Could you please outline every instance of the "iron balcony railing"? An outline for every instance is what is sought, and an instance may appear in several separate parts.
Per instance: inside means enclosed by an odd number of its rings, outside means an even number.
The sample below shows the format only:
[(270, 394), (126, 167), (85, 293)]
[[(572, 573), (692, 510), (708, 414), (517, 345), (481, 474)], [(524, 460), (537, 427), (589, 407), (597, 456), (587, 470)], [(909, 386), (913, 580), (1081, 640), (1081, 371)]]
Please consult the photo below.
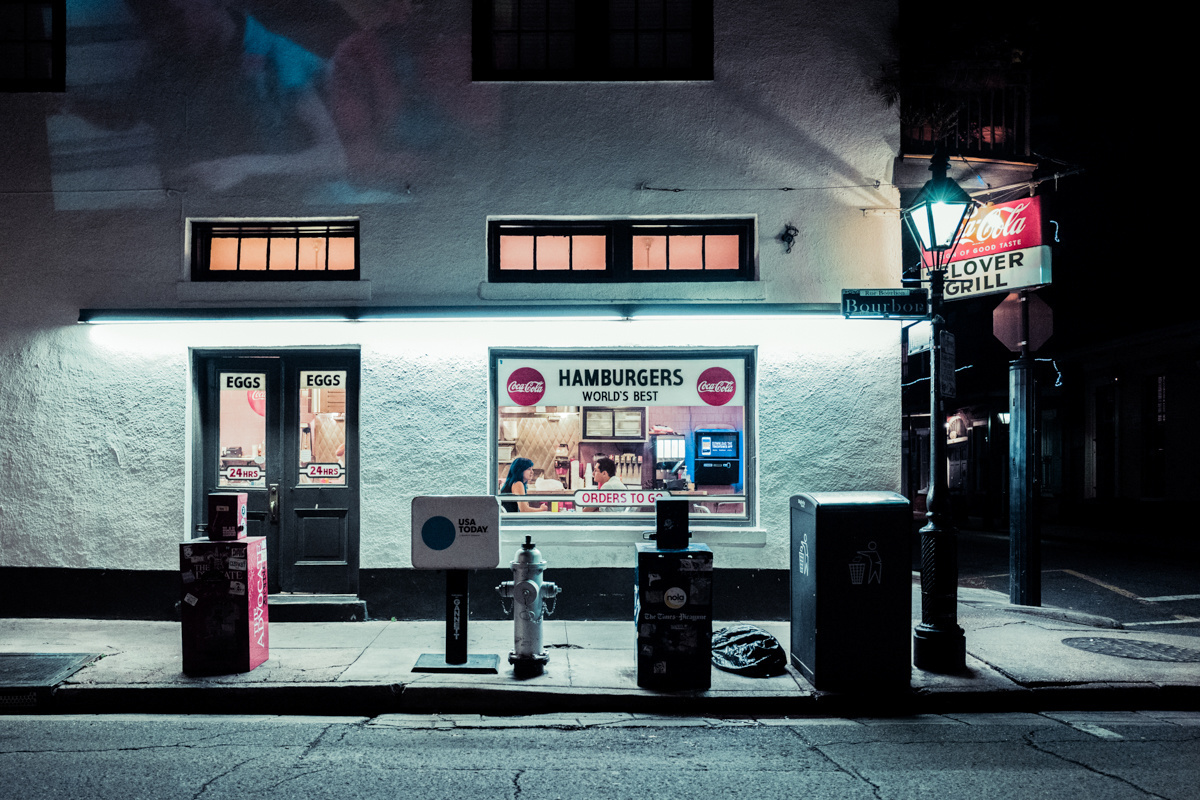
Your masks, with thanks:
[(902, 98), (902, 152), (911, 155), (931, 155), (939, 139), (945, 139), (952, 152), (963, 155), (1004, 160), (1028, 160), (1031, 154), (1030, 130), (1031, 106), (1028, 81), (1005, 80), (1001, 85), (965, 89), (928, 85), (906, 86)]

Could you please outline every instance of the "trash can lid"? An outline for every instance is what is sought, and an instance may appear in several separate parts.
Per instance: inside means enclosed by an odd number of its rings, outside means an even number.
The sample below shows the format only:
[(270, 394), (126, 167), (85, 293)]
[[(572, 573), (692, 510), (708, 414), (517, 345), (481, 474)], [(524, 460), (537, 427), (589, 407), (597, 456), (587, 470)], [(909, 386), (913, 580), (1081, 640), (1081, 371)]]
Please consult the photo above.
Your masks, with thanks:
[(793, 495), (790, 502), (791, 508), (810, 512), (818, 506), (854, 506), (869, 505), (873, 506), (888, 505), (910, 505), (910, 501), (898, 493), (886, 491), (841, 491), (839, 492), (812, 492)]

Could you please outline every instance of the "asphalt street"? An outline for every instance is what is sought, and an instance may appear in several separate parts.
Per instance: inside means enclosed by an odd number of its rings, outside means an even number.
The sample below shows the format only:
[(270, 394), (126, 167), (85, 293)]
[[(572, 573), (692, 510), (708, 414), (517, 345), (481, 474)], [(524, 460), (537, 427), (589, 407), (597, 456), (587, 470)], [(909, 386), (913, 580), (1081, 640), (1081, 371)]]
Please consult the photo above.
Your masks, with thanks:
[[(1042, 543), (1042, 604), (1112, 618), (1130, 630), (1156, 630), (1160, 632), (1200, 637), (1200, 558), (1196, 553), (1149, 551), (1139, 548), (1133, 536), (1127, 544), (1105, 541), (1084, 541), (1046, 538)], [(964, 530), (959, 533), (959, 573), (961, 586), (997, 590), (1005, 593), (1009, 592), (1009, 543), (1007, 533)]]
[(0, 717), (0, 782), (6, 796), (28, 800), (75, 797), (152, 800), (156, 798), (369, 798), (419, 797), (423, 800), (478, 798), (870, 798), (877, 800), (924, 798), (1085, 798), (1092, 800), (1127, 798), (1196, 799), (1200, 785), (1200, 714), (1179, 712), (1064, 713), (928, 716), (894, 719), (702, 719), (611, 714), (514, 717), (387, 715), (374, 718), (334, 717), (106, 716)]

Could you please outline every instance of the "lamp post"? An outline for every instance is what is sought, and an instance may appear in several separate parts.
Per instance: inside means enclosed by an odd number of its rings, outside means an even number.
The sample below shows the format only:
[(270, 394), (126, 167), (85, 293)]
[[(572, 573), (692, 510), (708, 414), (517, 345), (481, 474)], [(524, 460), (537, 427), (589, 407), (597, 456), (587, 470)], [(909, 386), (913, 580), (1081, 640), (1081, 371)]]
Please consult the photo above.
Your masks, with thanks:
[(930, 312), (932, 343), (930, 362), (930, 469), (926, 524), (921, 530), (921, 590), (922, 620), (914, 631), (914, 666), (931, 672), (950, 673), (965, 671), (965, 635), (957, 621), (957, 583), (958, 577), (957, 534), (948, 506), (945, 418), (940, 384), (947, 365), (942, 363), (944, 320), (942, 316), (945, 271), (974, 202), (948, 175), (949, 155), (939, 145), (929, 166), (933, 175), (902, 215), (923, 252), (929, 256)]

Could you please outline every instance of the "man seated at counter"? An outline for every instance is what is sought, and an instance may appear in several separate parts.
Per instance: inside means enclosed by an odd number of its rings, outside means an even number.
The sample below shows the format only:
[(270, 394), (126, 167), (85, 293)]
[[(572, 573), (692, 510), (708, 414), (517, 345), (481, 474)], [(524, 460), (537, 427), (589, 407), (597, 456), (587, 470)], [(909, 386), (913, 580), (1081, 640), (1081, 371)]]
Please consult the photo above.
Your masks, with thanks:
[[(596, 461), (593, 470), (593, 476), (598, 489), (611, 492), (624, 491), (628, 489), (616, 474), (617, 470), (614, 461), (608, 457), (602, 457)], [(581, 509), (585, 512), (610, 511), (627, 511), (627, 507), (619, 506), (588, 506)]]
[[(532, 479), (533, 471), (533, 463), (529, 458), (518, 457), (512, 463), (505, 483), (500, 493), (522, 496), (527, 494), (527, 482)], [(548, 512), (548, 505), (544, 502), (536, 506), (524, 501), (502, 502), (502, 508), (508, 512)]]

